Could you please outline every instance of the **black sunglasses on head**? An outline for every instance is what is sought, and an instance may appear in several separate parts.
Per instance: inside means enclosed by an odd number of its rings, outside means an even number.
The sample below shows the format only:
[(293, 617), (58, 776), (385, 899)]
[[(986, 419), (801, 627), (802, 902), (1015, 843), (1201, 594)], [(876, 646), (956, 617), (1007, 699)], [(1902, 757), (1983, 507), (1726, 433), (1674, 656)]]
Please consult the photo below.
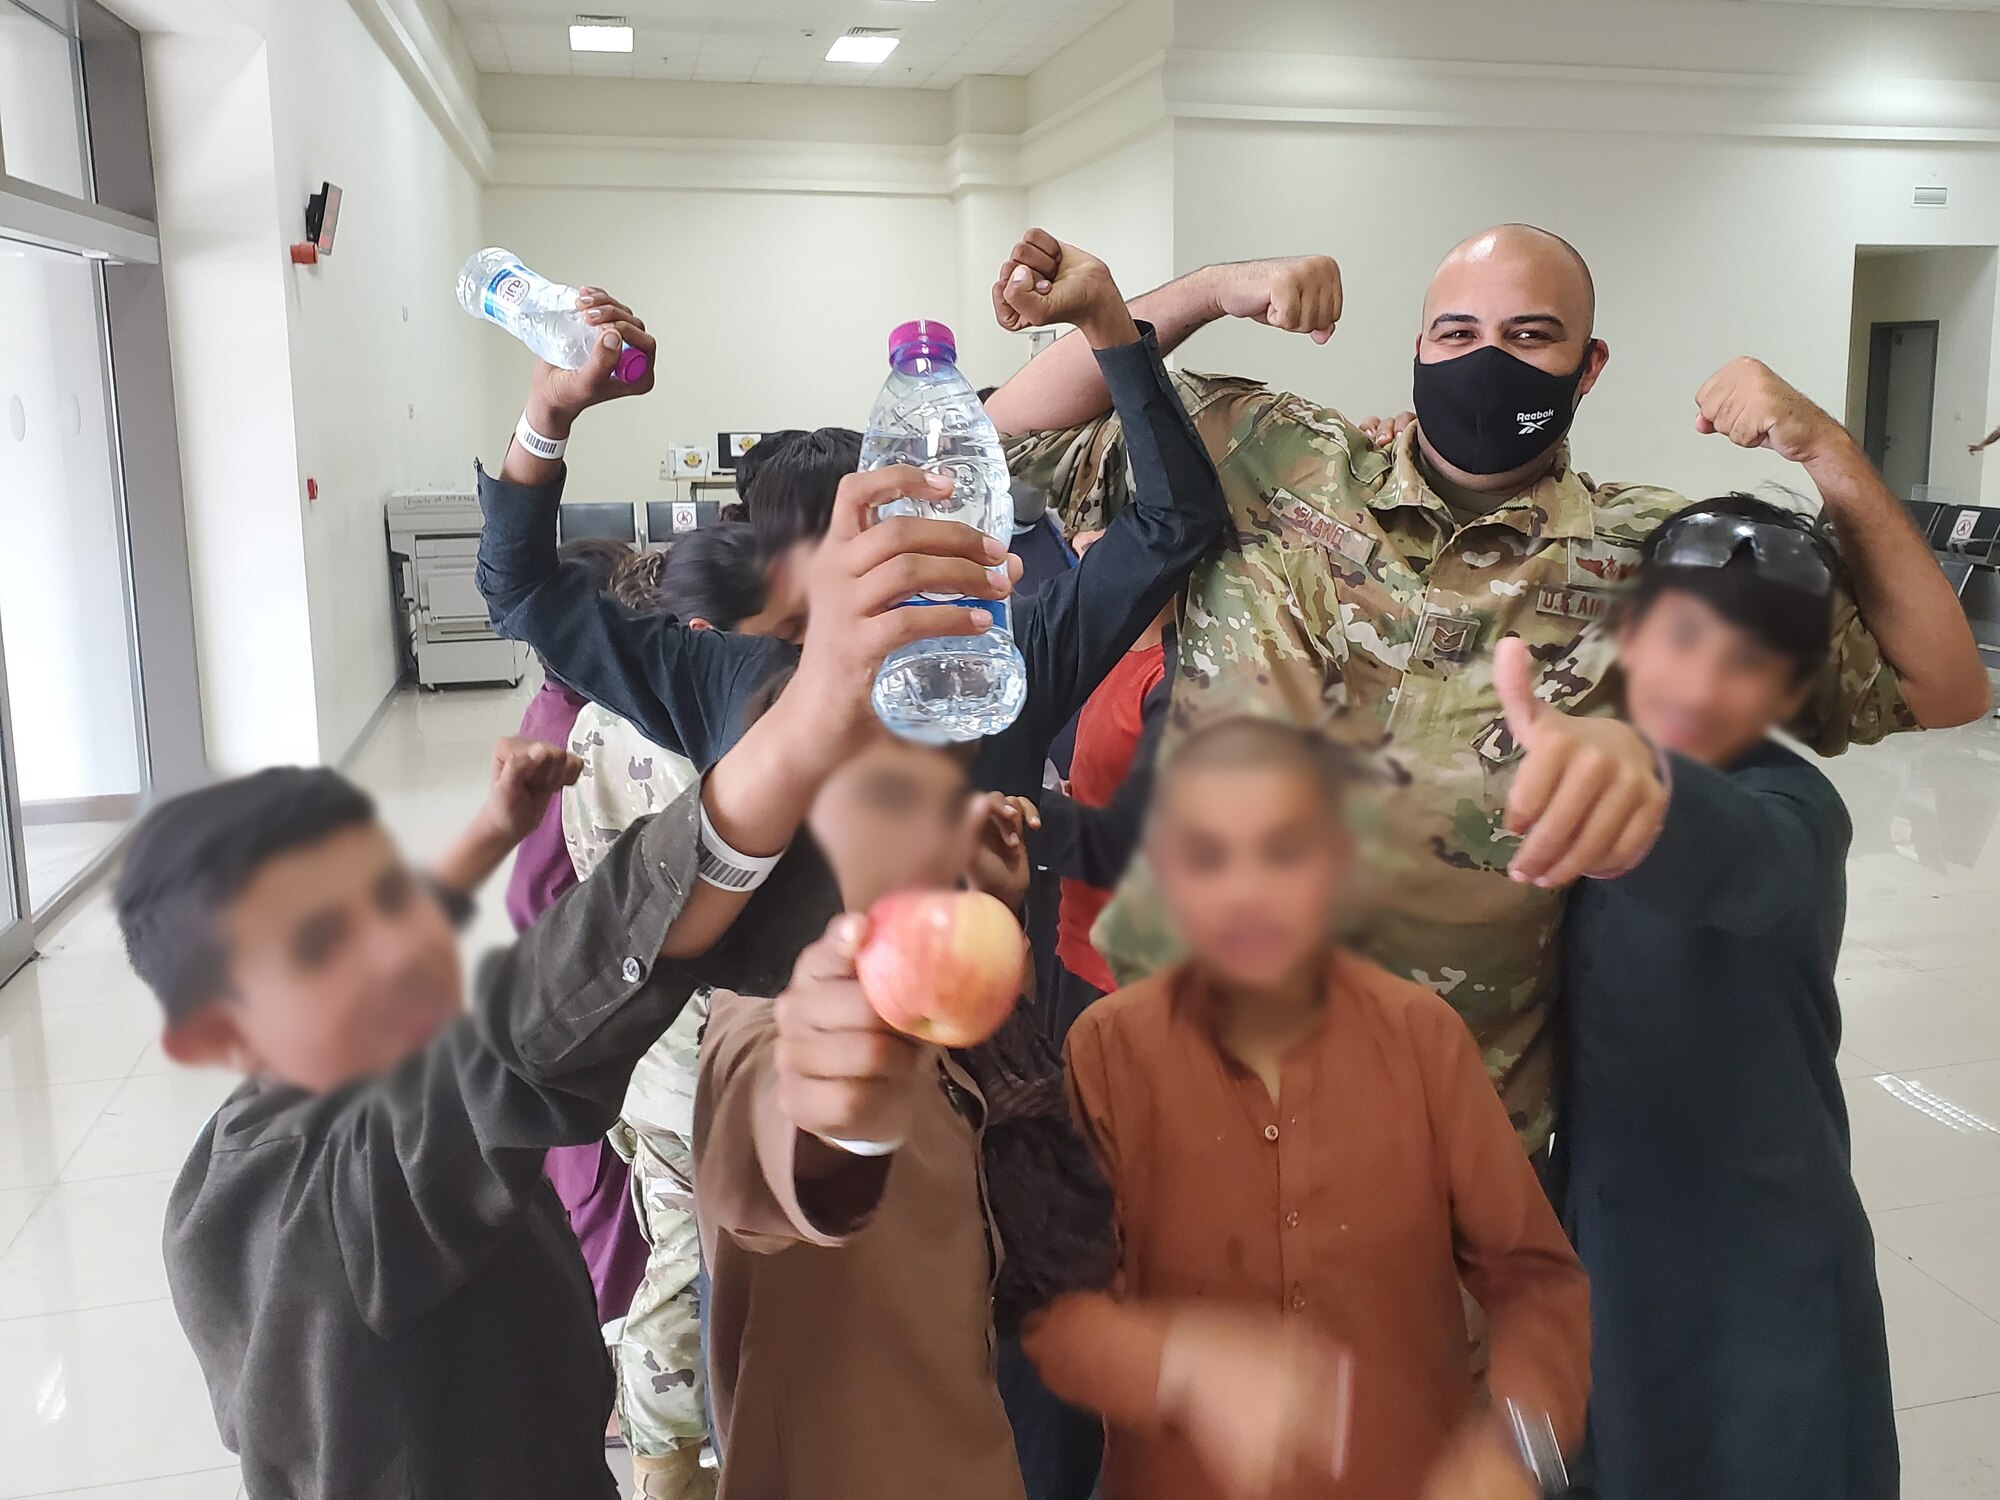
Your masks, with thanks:
[(1833, 572), (1816, 539), (1808, 533), (1788, 526), (1732, 515), (1707, 512), (1669, 520), (1662, 529), (1653, 558), (1663, 565), (1722, 568), (1747, 544), (1759, 575), (1771, 582), (1795, 588), (1818, 597), (1832, 592)]

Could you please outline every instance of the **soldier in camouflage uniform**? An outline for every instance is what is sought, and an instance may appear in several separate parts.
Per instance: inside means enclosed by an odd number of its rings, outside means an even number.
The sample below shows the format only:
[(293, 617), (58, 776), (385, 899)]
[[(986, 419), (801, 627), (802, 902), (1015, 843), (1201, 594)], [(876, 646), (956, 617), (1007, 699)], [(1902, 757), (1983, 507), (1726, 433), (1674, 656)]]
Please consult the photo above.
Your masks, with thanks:
[[(1614, 845), (1630, 853), (1633, 829), (1594, 842), (1572, 867), (1519, 868), (1520, 843), (1501, 822), (1518, 758), (1492, 680), (1492, 646), (1506, 634), (1525, 637), (1541, 670), (1540, 697), (1574, 715), (1612, 712), (1614, 640), (1599, 628), (1649, 531), (1687, 502), (1666, 488), (1598, 483), (1573, 466), (1562, 432), (1609, 355), (1591, 333), (1595, 297), (1580, 256), (1556, 237), (1511, 225), (1467, 241), (1441, 266), (1427, 302), (1420, 365), (1483, 350), (1576, 382), (1546, 447), (1506, 473), (1487, 474), (1445, 461), (1425, 437), (1424, 371), (1418, 370), (1418, 422), (1383, 452), (1341, 414), (1246, 379), (1181, 373), (1175, 383), (1219, 470), (1234, 522), (1232, 541), (1195, 571), (1187, 590), (1166, 755), (1190, 727), (1222, 714), (1267, 714), (1311, 724), (1371, 756), (1386, 785), (1372, 811), (1375, 889), (1362, 946), (1373, 958), (1445, 995), (1467, 1020), (1526, 1144), (1536, 1150), (1551, 1130), (1551, 1013), (1563, 879), (1602, 868)], [(1699, 393), (1700, 428), (1804, 462), (1856, 564), (1857, 593), (1885, 641), (1894, 624), (1893, 669), (1853, 609), (1836, 621), (1833, 658), (1794, 730), (1823, 755), (1921, 723), (1959, 723), (1981, 711), (1986, 683), (1956, 601), (1914, 529), (1838, 425), (1754, 360), (1724, 369)], [(1103, 403), (1076, 353), (1058, 342), (987, 403), (1003, 432), (1070, 423), (1011, 444), (1014, 472), (1044, 487), (1068, 528), (1101, 527), (1124, 502), (1128, 481), (1116, 418), (1089, 419)], [(1324, 340), (1339, 312), (1338, 267), (1317, 257), (1209, 268), (1134, 303), (1168, 344), (1219, 315), (1240, 315)], [(1093, 934), (1122, 983), (1171, 963), (1175, 944), (1139, 865)], [(1056, 260), (1024, 241), (1001, 274), (1054, 274)], [(1936, 668), (1916, 675), (1936, 640), (1950, 644)]]
[[(611, 1144), (632, 1167), (632, 1206), (649, 1248), (645, 1271), (614, 1347), (619, 1418), (633, 1460), (636, 1492), (644, 1500), (708, 1500), (716, 1490), (713, 1469), (702, 1464), (708, 1433), (696, 1283), (700, 1262), (693, 1193), (693, 1106), (700, 1040), (709, 1012), (709, 991), (699, 990), (635, 1069)], [(648, 741), (627, 721), (594, 703), (579, 712), (569, 749), (583, 761), (583, 771), (561, 800), (565, 841), (580, 880), (586, 878), (634, 820), (663, 808), (697, 779), (691, 762)]]

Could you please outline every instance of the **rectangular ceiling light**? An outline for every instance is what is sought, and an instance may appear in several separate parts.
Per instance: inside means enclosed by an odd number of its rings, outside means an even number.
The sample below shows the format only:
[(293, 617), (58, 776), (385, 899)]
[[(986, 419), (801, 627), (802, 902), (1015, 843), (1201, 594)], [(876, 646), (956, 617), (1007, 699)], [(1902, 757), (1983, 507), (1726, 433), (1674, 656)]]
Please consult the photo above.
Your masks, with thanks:
[(825, 61), (871, 65), (881, 64), (895, 49), (901, 40), (898, 33), (892, 29), (855, 27), (834, 40), (825, 57)]
[(572, 52), (631, 53), (634, 49), (634, 30), (625, 17), (578, 15), (569, 28), (569, 45)]

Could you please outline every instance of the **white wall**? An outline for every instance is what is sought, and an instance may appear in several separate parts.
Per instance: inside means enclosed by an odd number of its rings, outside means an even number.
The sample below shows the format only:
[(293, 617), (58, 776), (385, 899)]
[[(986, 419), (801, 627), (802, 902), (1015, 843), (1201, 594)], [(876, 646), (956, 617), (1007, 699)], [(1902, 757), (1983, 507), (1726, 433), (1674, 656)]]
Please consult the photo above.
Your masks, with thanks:
[(482, 330), (455, 301), (455, 273), (481, 240), (479, 186), (347, 5), (300, 5), (282, 46), (272, 48), (273, 85), (279, 99), (276, 172), (283, 236), (302, 239), (305, 198), (329, 179), (345, 192), (334, 256), (311, 268), (285, 265), (298, 467), (319, 489), (301, 511), (320, 754), (329, 761), (345, 754), (397, 678), (383, 513), (384, 496), (399, 488), (469, 485), (480, 436)]
[[(2000, 230), (2000, 27), (1991, 15), (1719, 0), (1524, 0), (1504, 8), (1458, 0), (1407, 0), (1392, 9), (1337, 9), (1302, 0), (1178, 0), (1161, 93), (1174, 130), (1175, 268), (1256, 255), (1323, 250), (1342, 262), (1348, 311), (1325, 349), (1246, 325), (1218, 326), (1188, 346), (1186, 364), (1254, 373), (1361, 415), (1406, 406), (1420, 297), (1435, 262), (1459, 238), (1495, 221), (1529, 220), (1568, 236), (1593, 264), (1612, 364), (1576, 423), (1577, 458), (1600, 479), (1648, 480), (1696, 492), (1799, 476), (1768, 456), (1741, 453), (1692, 432), (1693, 391), (1727, 357), (1754, 353), (1836, 414), (1845, 411), (1854, 255), (1857, 245), (1995, 245)], [(1914, 208), (1917, 184), (1948, 186), (1950, 208)], [(1997, 331), (1991, 310), (1968, 314), (1972, 338), (1992, 346)], [(2000, 503), (2000, 466), (1984, 478), (1988, 501)]]
[(1863, 435), (1871, 329), (1874, 323), (1936, 321), (1939, 327), (1930, 460), (1930, 484), (1950, 487), (1963, 501), (1977, 500), (1984, 475), (1983, 461), (1966, 450), (1993, 426), (1987, 415), (1995, 305), (1996, 253), (1991, 246), (1865, 255), (1856, 261), (1847, 396), (1847, 424), (1858, 440)]
[[(221, 771), (342, 756), (395, 679), (382, 499), (393, 488), (468, 481), (481, 403), (477, 331), (452, 300), (452, 271), (479, 239), (477, 181), (350, 4), (247, 0), (124, 0), (125, 14), (143, 29), (183, 463), (206, 737), (210, 760)], [(286, 246), (304, 237), (304, 200), (326, 178), (346, 190), (336, 254), (316, 268), (292, 267)], [(306, 479), (318, 480), (320, 500), (306, 501)]]
[[(713, 441), (717, 431), (863, 424), (886, 371), (886, 335), (910, 317), (956, 317), (952, 206), (944, 197), (494, 187), (485, 197), (486, 236), (557, 280), (601, 283), (631, 304), (663, 342), (652, 396), (609, 405), (586, 416), (571, 451), (568, 496), (577, 499), (657, 498), (671, 491), (658, 475), (670, 443)], [(497, 460), (522, 405), (530, 365), (524, 349), (497, 329), (482, 326), (479, 337), (491, 395), (480, 442), (491, 463)]]
[(197, 32), (148, 34), (145, 55), (182, 464), (205, 737), (210, 763), (232, 773), (271, 763), (316, 761), (320, 750), (300, 514), (283, 250), (272, 149), (270, 72), (262, 37), (239, 25)]
[[(1177, 252), (1184, 266), (1261, 254), (1325, 250), (1342, 263), (1347, 309), (1335, 338), (1323, 348), (1244, 324), (1220, 325), (1187, 347), (1187, 365), (1253, 373), (1357, 414), (1403, 409), (1410, 399), (1409, 371), (1424, 286), (1437, 260), (1464, 234), (1506, 219), (1536, 222), (1572, 239), (1592, 265), (1599, 293), (1598, 332), (1612, 347), (1611, 365), (1577, 419), (1575, 454), (1598, 479), (1661, 483), (1695, 495), (1798, 475), (1777, 460), (1694, 435), (1693, 395), (1703, 380), (1734, 354), (1755, 354), (1836, 415), (1846, 408), (1851, 282), (1855, 244), (1925, 232), (1910, 199), (1911, 184), (1942, 174), (1969, 202), (1927, 222), (1981, 240), (2000, 238), (2000, 156), (1989, 149), (1583, 132), (1410, 130), (1395, 136), (1352, 126), (1182, 123), (1177, 133)], [(1333, 163), (1378, 161), (1393, 157), (1398, 182), (1425, 185), (1422, 192), (1398, 191), (1383, 220), (1355, 215), (1355, 187)]]
[(1112, 151), (1034, 184), (1027, 193), (1028, 218), (1036, 225), (1095, 254), (1107, 264), (1129, 297), (1166, 281), (1176, 273), (1174, 209), (1175, 180), (1174, 129), (1164, 121), (1136, 139)]

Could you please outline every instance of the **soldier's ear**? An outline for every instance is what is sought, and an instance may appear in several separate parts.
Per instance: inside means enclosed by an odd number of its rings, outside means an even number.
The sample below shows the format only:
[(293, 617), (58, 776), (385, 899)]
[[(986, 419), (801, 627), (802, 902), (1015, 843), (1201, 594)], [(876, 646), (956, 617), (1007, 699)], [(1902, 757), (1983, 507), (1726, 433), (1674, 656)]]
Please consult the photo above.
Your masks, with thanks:
[(1577, 394), (1578, 401), (1591, 390), (1611, 358), (1608, 344), (1602, 339), (1592, 338), (1587, 345), (1584, 361), (1584, 366)]

